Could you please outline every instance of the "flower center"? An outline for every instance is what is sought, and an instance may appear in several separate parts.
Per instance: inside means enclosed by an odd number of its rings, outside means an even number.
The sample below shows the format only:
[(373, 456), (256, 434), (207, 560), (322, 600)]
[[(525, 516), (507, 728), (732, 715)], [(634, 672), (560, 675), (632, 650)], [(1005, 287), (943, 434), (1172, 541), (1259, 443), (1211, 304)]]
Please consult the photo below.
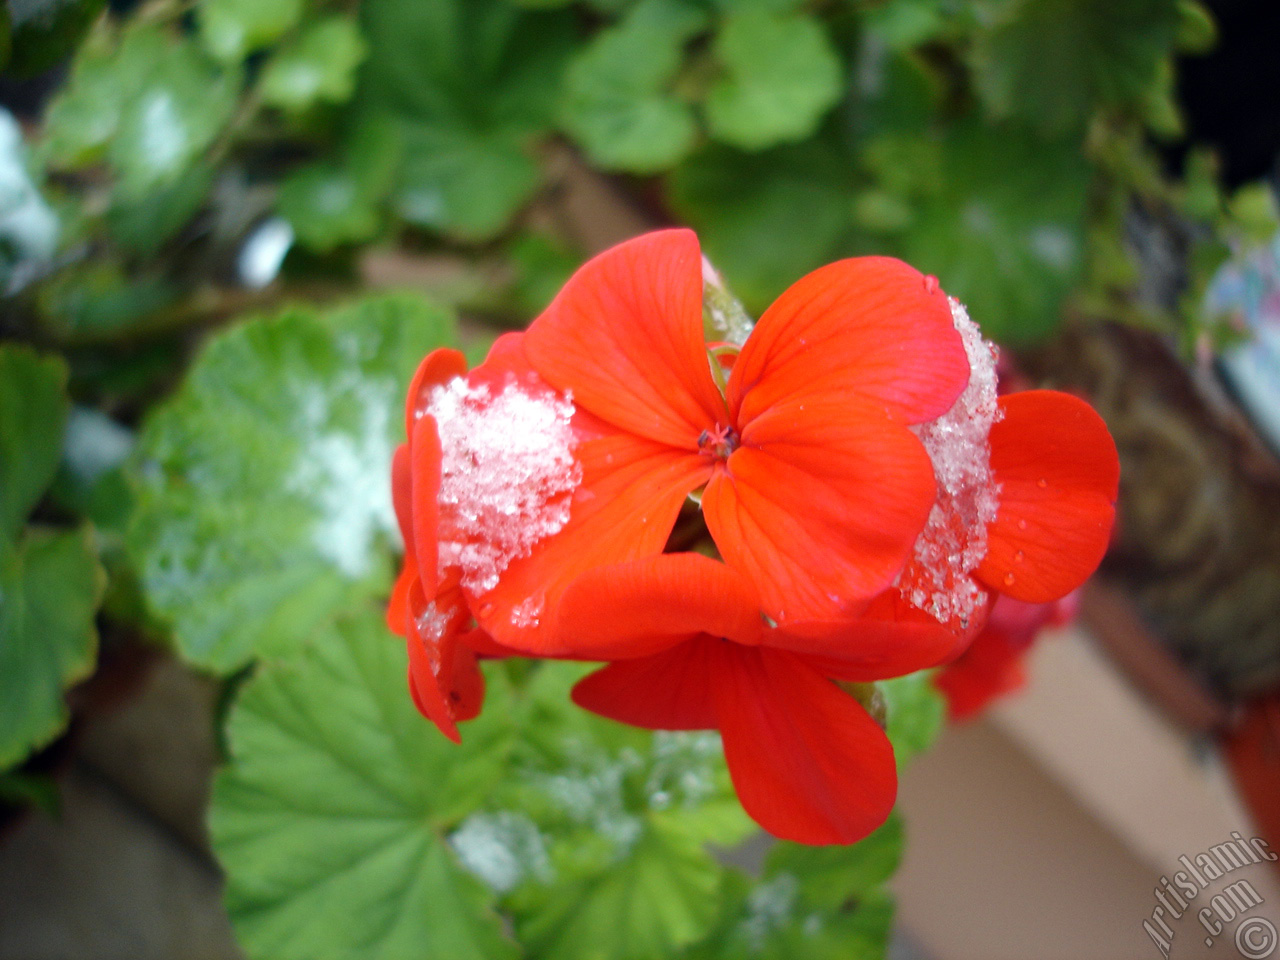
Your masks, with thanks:
[(714, 429), (704, 429), (698, 439), (698, 446), (700, 454), (710, 457), (718, 461), (725, 460), (739, 446), (739, 437), (737, 433), (732, 427), (717, 423)]

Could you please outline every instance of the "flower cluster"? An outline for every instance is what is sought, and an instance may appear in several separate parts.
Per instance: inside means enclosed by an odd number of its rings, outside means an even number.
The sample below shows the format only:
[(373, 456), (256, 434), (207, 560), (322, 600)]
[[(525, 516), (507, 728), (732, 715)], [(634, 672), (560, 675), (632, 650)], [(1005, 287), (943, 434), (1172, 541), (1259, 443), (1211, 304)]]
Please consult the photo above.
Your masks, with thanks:
[(1118, 478), (1116, 450), (1102, 422), (1085, 403), (1062, 393), (1036, 391), (996, 398), (993, 348), (936, 281), (891, 258), (841, 260), (799, 280), (772, 305), (742, 344), (708, 343), (704, 337), (702, 258), (692, 232), (671, 230), (644, 235), (603, 253), (582, 267), (527, 332), (500, 337), (484, 363), (468, 373), (461, 354), (444, 349), (427, 356), (410, 387), (406, 413), (409, 442), (396, 453), (392, 487), (407, 554), (387, 613), (390, 627), (407, 638), (411, 692), (420, 711), (453, 739), (484, 698), (476, 657), (517, 655), (605, 662), (573, 690), (576, 703), (611, 718), (651, 729), (719, 729), (733, 783), (747, 812), (777, 836), (814, 844), (855, 842), (885, 820), (896, 796), (896, 772), (890, 742), (845, 685), (893, 677), (953, 660), (980, 629), (993, 594), (1039, 603), (1065, 595), (1093, 572), (1107, 545)]

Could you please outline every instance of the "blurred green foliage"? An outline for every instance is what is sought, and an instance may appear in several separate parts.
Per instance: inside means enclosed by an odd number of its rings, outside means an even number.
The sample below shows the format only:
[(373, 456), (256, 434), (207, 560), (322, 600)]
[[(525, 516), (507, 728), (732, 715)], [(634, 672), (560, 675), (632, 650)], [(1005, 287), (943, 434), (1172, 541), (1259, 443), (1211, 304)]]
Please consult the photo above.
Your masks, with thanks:
[[(1152, 144), (1181, 136), (1174, 62), (1213, 45), (1213, 20), (1197, 0), (145, 0), (119, 14), (97, 0), (0, 1), (0, 69), (19, 78), (67, 64), (41, 114), (0, 134), (0, 423), (0, 770), (17, 764), (66, 726), (65, 688), (91, 671), (98, 637), (154, 638), (209, 672), (253, 671), (230, 712), (230, 761), (216, 785), (212, 821), (236, 930), (249, 957), (543, 957), (576, 960), (881, 957), (893, 909), (883, 886), (901, 852), (896, 819), (853, 849), (813, 850), (778, 843), (753, 873), (716, 855), (750, 835), (713, 734), (651, 735), (597, 720), (568, 704), (578, 666), (488, 665), (490, 706), (456, 749), (425, 726), (405, 693), (404, 651), (379, 622), (398, 540), (386, 484), (404, 386), (421, 355), (445, 344), (479, 355), (498, 330), (527, 323), (589, 251), (596, 221), (686, 222), (753, 313), (804, 273), (835, 258), (874, 252), (903, 256), (965, 301), (989, 334), (1016, 347), (1050, 338), (1064, 321), (1117, 320), (1165, 331), (1188, 344), (1216, 331), (1199, 318), (1199, 293), (1232, 240), (1270, 235), (1277, 221), (1263, 189), (1224, 194), (1211, 155), (1193, 150), (1181, 177), (1165, 172)], [(888, 731), (901, 763), (929, 746), (943, 723), (943, 704), (923, 673), (882, 684)], [(1189, 250), (1171, 296), (1151, 299), (1125, 229), (1133, 214), (1176, 225)], [(370, 283), (410, 282), (432, 295), (356, 296)], [(581, 184), (590, 184), (612, 209), (574, 207)]]

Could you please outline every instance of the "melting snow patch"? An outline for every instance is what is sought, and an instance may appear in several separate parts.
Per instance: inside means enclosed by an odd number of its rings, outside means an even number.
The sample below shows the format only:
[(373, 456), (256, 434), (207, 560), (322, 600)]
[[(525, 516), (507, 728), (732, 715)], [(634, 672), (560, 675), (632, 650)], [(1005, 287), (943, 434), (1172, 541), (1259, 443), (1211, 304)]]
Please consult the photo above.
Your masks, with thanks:
[[(300, 393), (300, 420), (301, 458), (288, 481), (288, 489), (306, 496), (320, 513), (312, 535), (316, 547), (348, 577), (355, 580), (370, 572), (376, 539), (383, 534), (396, 543), (400, 541), (388, 480), (393, 451), (390, 433), (394, 391), (390, 384), (380, 385), (354, 378), (341, 383), (332, 393), (310, 383)], [(330, 427), (337, 399), (354, 404), (359, 416), (359, 427), (349, 431)]]
[(788, 925), (792, 920), (799, 889), (798, 878), (788, 873), (781, 873), (772, 879), (757, 886), (749, 895), (747, 901), (747, 915), (739, 924), (739, 932), (753, 954), (761, 951), (771, 933)]
[(617, 856), (624, 856), (639, 838), (643, 829), (641, 820), (626, 809), (623, 794), (623, 786), (626, 776), (643, 765), (643, 759), (631, 748), (623, 748), (614, 756), (594, 745), (575, 738), (566, 738), (564, 743), (568, 768), (564, 772), (538, 777), (540, 787), (553, 802), (577, 822), (589, 824), (614, 845)]
[(654, 734), (652, 752), (653, 758), (645, 788), (651, 809), (665, 809), (676, 805), (686, 808), (697, 806), (715, 793), (717, 765), (724, 752), (720, 735), (713, 731), (685, 732), (658, 731)]
[(534, 822), (523, 814), (511, 812), (476, 813), (466, 819), (448, 839), (462, 866), (496, 892), (502, 894), (512, 891), (527, 878), (549, 881), (553, 873), (543, 836)]
[[(495, 394), (486, 385), (472, 387), (464, 378), (458, 378), (434, 390), (422, 414), (431, 413), (438, 425), (442, 451), (440, 542), (440, 567), (460, 566), (463, 586), (478, 593), (490, 591), (510, 562), (528, 555), (537, 543), (561, 530), (569, 520), (571, 494), (582, 480), (582, 467), (573, 457), (574, 440), (570, 424), (574, 409), (571, 399), (546, 390), (531, 392), (512, 381)], [(535, 622), (541, 610), (531, 608), (516, 612), (527, 624)]]
[(915, 545), (913, 557), (898, 584), (905, 599), (945, 624), (958, 619), (963, 627), (982, 603), (983, 591), (971, 576), (986, 553), (986, 528), (997, 516), (999, 490), (991, 475), (989, 433), (999, 414), (996, 397), (996, 349), (983, 336), (958, 300), (950, 299), (953, 322), (963, 341), (970, 367), (968, 386), (948, 412), (936, 420), (914, 428), (932, 460), (939, 496)]

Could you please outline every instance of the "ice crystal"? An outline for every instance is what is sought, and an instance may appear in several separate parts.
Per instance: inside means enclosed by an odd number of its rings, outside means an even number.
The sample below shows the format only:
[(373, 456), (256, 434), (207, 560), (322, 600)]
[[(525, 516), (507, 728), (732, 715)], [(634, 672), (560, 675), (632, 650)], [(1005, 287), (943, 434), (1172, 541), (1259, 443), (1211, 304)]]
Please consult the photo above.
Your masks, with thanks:
[[(570, 423), (574, 410), (570, 397), (509, 382), (496, 393), (486, 385), (473, 386), (461, 377), (433, 390), (423, 412), (437, 421), (442, 450), (442, 473), (440, 493), (440, 568), (460, 567), (464, 586), (477, 593), (489, 592), (512, 561), (528, 555), (537, 543), (561, 530), (569, 520), (571, 494), (581, 481), (583, 469), (573, 456), (573, 436)], [(521, 615), (534, 622), (540, 611), (529, 608)]]
[(913, 556), (898, 584), (906, 600), (945, 624), (956, 622), (963, 628), (981, 604), (984, 592), (971, 575), (986, 554), (986, 526), (996, 518), (1000, 493), (991, 473), (989, 433), (999, 414), (996, 397), (996, 349), (983, 336), (958, 300), (950, 299), (953, 322), (962, 339), (970, 367), (969, 384), (949, 411), (937, 419), (914, 428), (932, 461), (939, 494), (914, 549)]
[(447, 610), (440, 610), (435, 602), (430, 602), (415, 618), (415, 626), (418, 638), (427, 656), (429, 665), (433, 675), (439, 676), (441, 669), (440, 643), (449, 631), (454, 612)]
[(543, 608), (541, 597), (534, 596), (527, 598), (513, 608), (511, 614), (512, 625), (518, 628), (534, 628), (538, 626)]

